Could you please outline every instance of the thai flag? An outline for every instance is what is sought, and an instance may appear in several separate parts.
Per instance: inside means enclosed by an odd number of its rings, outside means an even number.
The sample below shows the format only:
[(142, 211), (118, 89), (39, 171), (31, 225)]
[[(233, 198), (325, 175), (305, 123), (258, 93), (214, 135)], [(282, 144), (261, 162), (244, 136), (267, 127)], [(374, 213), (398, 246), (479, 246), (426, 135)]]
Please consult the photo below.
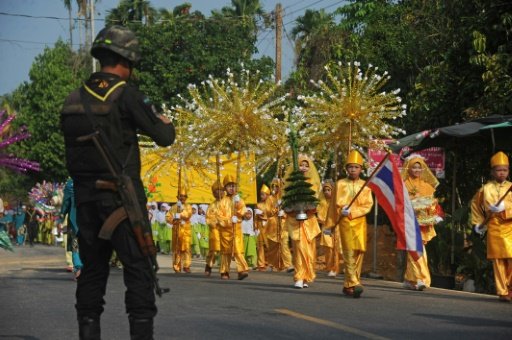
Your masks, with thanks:
[(397, 155), (392, 154), (387, 157), (369, 180), (368, 185), (372, 190), (376, 196), (379, 203), (386, 213), (397, 236), (397, 249), (407, 250), (415, 260), (422, 256), (423, 248), (422, 238), (419, 224), (416, 218), (408, 192), (398, 170), (397, 161)]

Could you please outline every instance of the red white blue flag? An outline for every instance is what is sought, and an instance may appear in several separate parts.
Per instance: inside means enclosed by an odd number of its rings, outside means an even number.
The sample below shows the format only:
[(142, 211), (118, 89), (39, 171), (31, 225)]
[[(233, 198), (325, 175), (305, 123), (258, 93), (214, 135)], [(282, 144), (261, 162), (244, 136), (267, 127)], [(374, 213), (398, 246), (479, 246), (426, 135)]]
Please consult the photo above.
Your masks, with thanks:
[(423, 248), (422, 238), (419, 224), (416, 218), (408, 192), (398, 170), (397, 161), (397, 155), (392, 154), (388, 156), (368, 181), (368, 185), (372, 190), (376, 196), (379, 204), (384, 210), (389, 218), (397, 237), (397, 249), (407, 250), (415, 260), (422, 256)]

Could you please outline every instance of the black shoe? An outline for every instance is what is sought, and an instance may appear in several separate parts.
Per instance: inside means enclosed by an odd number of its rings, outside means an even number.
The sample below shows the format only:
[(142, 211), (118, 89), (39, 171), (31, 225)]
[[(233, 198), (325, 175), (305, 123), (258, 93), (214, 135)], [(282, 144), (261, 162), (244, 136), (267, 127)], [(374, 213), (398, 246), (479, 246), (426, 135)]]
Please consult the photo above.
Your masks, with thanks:
[(79, 340), (100, 340), (101, 336), (100, 323), (99, 318), (97, 319), (89, 317), (82, 317), (78, 319), (79, 327)]
[(130, 340), (153, 340), (153, 318), (141, 319), (129, 318), (130, 330)]

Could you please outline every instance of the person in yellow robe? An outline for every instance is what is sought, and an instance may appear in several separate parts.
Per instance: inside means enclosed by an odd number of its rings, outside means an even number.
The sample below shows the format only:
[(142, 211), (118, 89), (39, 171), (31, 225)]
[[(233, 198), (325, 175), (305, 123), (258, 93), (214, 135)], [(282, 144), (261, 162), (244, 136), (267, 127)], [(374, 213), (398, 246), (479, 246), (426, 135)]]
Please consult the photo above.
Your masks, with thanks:
[[(501, 302), (511, 302), (512, 298), (512, 193), (509, 191), (512, 185), (507, 179), (509, 174), (509, 160), (506, 154), (502, 152), (498, 152), (491, 159), (491, 172), (492, 180), (486, 183), (477, 193), (471, 202), (472, 223), (476, 232), (482, 234), (487, 230), (487, 258), (492, 261), (496, 288), (496, 292)], [(505, 196), (501, 202), (498, 201)]]
[(238, 275), (238, 279), (242, 280), (248, 277), (248, 272), (249, 268), (244, 258), (243, 239), (243, 235), (241, 225), (242, 218), (246, 210), (245, 204), (241, 198), (237, 193), (236, 183), (234, 177), (228, 174), (224, 178), (223, 183), (226, 194), (219, 203), (218, 218), (220, 227), (221, 259), (221, 265), (220, 269), (221, 275), (221, 279), (227, 280), (229, 277), (230, 266), (232, 258), (235, 259)]
[(363, 292), (363, 287), (360, 280), (364, 256), (366, 251), (367, 237), (367, 225), (366, 216), (370, 211), (373, 205), (373, 200), (370, 188), (364, 187), (361, 193), (349, 208), (348, 206), (359, 191), (365, 184), (364, 180), (360, 179), (363, 163), (363, 157), (358, 151), (352, 150), (349, 154), (345, 166), (348, 177), (337, 181), (334, 201), (336, 205), (335, 209), (330, 209), (327, 225), (335, 225), (341, 215), (337, 229), (339, 229), (343, 252), (344, 268), (344, 284), (343, 293), (348, 296), (359, 298)]
[(329, 206), (333, 196), (334, 184), (332, 180), (326, 180), (322, 186), (322, 192), (319, 204), (317, 208), (317, 218), (322, 231), (320, 239), (320, 246), (322, 247), (325, 258), (325, 265), (328, 272), (327, 277), (335, 277), (339, 272), (339, 266), (341, 251), (341, 245), (339, 233), (339, 229), (327, 225), (327, 221)]
[[(267, 258), (266, 253), (268, 252), (269, 242), (267, 236), (267, 230), (271, 229), (272, 233), (277, 231), (277, 205), (274, 201), (274, 199), (271, 195), (271, 192), (267, 185), (263, 184), (260, 190), (260, 200), (254, 210), (255, 219), (254, 219), (257, 236), (257, 269), (260, 271), (267, 271)], [(270, 227), (268, 226), (270, 221)]]
[(215, 199), (208, 207), (206, 214), (206, 223), (209, 228), (209, 251), (206, 257), (205, 275), (209, 277), (211, 275), (212, 269), (215, 264), (215, 261), (220, 252), (221, 248), (220, 241), (220, 218), (219, 212), (220, 206), (220, 202), (224, 195), (224, 190), (222, 184), (217, 180), (211, 187), (213, 195)]
[(190, 273), (191, 259), (191, 242), (192, 232), (190, 220), (193, 213), (192, 206), (186, 202), (188, 196), (185, 190), (181, 189), (178, 195), (178, 201), (171, 209), (167, 217), (169, 221), (173, 225), (172, 232), (173, 268), (176, 273), (180, 273), (182, 270), (186, 273)]
[[(316, 236), (321, 232), (316, 215), (316, 209), (304, 211), (307, 216), (305, 220), (297, 220), (298, 213), (293, 211), (287, 212), (285, 222), (286, 227), (292, 240), (293, 250), (293, 262), (295, 267), (294, 280), (294, 287), (298, 289), (309, 287), (316, 277), (315, 267), (316, 257)], [(321, 184), (319, 176), (313, 161), (307, 155), (299, 154), (298, 161), (299, 169), (304, 175), (308, 183), (312, 184), (311, 189), (315, 192), (315, 196), (318, 198)], [(289, 169), (287, 174), (291, 173), (291, 169)]]
[[(282, 267), (279, 268), (286, 268), (286, 271), (290, 273), (294, 271), (294, 267), (292, 263), (292, 257), (289, 245), (289, 234), (287, 228), (284, 227), (285, 225), (286, 214), (282, 210), (281, 208), (283, 192), (283, 187), (284, 187), (282, 179), (278, 178), (273, 178), (271, 185), (271, 195), (277, 205), (278, 210), (277, 221), (276, 227), (277, 227), (276, 233), (270, 232), (266, 233), (270, 235), (270, 239), (275, 243), (280, 242), (279, 246), (280, 252), (280, 261), (282, 261)], [(275, 237), (272, 235), (276, 235)]]
[(417, 154), (412, 154), (404, 162), (401, 175), (409, 194), (414, 211), (420, 227), (423, 243), (423, 254), (417, 261), (413, 259), (411, 255), (407, 252), (406, 264), (406, 268), (404, 276), (403, 288), (422, 291), (431, 285), (431, 278), (428, 266), (427, 252), (425, 246), (430, 240), (436, 236), (434, 225), (442, 220), (438, 213), (439, 207), (437, 200), (434, 196), (435, 190), (439, 183), (433, 173), (431, 172), (422, 156)]

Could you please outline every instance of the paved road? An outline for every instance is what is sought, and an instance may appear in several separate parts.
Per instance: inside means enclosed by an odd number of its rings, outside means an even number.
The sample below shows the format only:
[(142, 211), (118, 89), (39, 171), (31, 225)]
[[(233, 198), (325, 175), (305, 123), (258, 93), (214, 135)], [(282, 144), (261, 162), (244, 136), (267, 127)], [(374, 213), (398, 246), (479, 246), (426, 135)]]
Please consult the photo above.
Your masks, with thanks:
[[(310, 288), (301, 290), (292, 289), (292, 274), (251, 272), (249, 278), (243, 281), (221, 281), (217, 275), (207, 279), (202, 275), (203, 263), (199, 260), (194, 261), (192, 274), (175, 274), (170, 271), (170, 256), (158, 258), (162, 268), (160, 275), (161, 286), (170, 287), (172, 291), (157, 301), (159, 313), (155, 321), (155, 339), (414, 339), (512, 339), (512, 304), (500, 303), (495, 296), (466, 293), (432, 288), (424, 292), (405, 291), (399, 283), (368, 279), (364, 281), (366, 289), (360, 300), (341, 296), (342, 278), (330, 279), (319, 273), (319, 278)], [(73, 304), (75, 284), (69, 273), (65, 272), (63, 248), (40, 246), (17, 248), (15, 254), (0, 250), (0, 339), (77, 339), (77, 329)], [(121, 270), (113, 269), (108, 287), (106, 310), (102, 318), (103, 339), (128, 339), (128, 323), (124, 308), (124, 290)]]

